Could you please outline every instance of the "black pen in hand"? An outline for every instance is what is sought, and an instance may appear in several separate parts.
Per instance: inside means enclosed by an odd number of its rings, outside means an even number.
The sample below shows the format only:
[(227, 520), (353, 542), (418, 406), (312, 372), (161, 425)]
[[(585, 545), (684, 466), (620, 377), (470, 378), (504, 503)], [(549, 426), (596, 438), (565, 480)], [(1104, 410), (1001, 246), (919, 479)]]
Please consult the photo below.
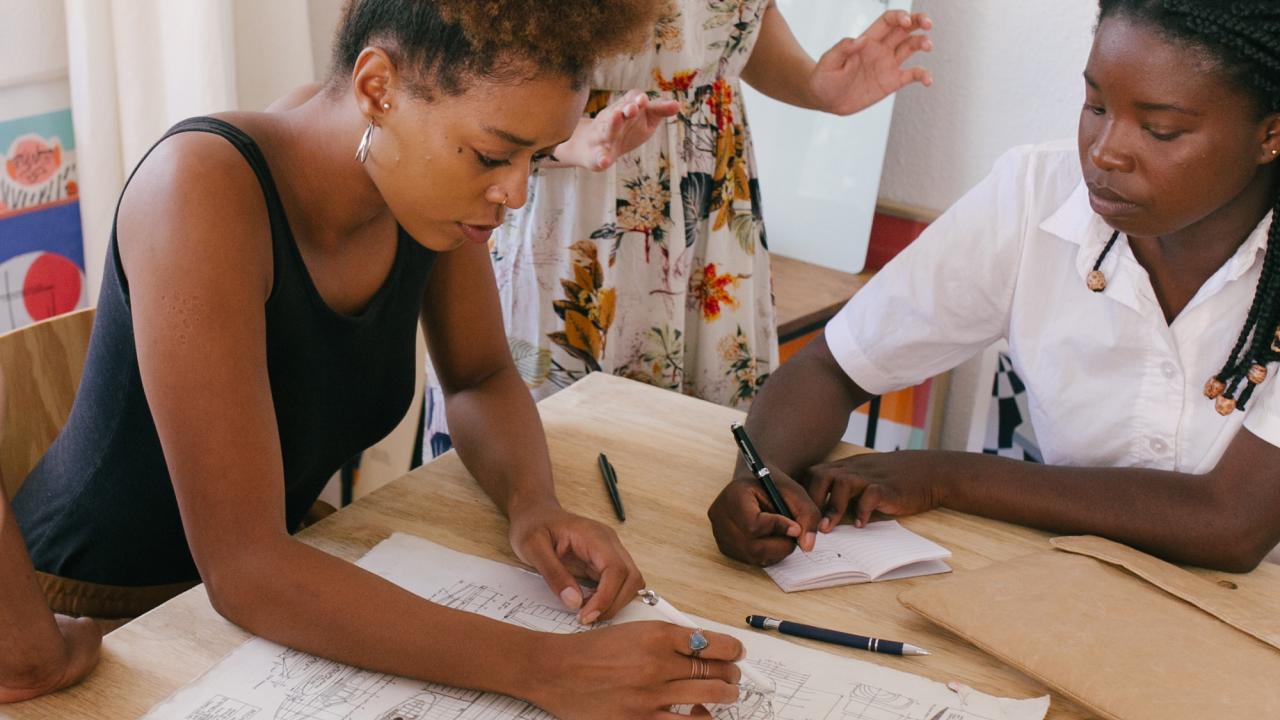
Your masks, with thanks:
[(731, 429), (741, 454), (750, 472), (759, 479), (777, 513), (790, 520), (795, 521), (794, 516), (785, 502), (772, 479), (771, 473), (758, 454), (746, 433), (745, 429), (740, 423), (732, 423)]

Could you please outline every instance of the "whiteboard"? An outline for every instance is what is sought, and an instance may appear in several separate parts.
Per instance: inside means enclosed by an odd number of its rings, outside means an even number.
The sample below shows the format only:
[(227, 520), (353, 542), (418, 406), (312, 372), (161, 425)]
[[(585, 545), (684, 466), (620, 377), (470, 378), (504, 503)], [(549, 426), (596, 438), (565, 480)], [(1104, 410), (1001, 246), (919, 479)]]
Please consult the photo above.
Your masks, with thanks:
[[(774, 253), (850, 273), (860, 272), (864, 267), (892, 113), (893, 96), (850, 118), (793, 107), (766, 97), (744, 83), (743, 92), (756, 156), (769, 249)], [(777, 0), (777, 5), (804, 49), (816, 60), (842, 36), (856, 37), (887, 9), (910, 9), (912, 0)]]

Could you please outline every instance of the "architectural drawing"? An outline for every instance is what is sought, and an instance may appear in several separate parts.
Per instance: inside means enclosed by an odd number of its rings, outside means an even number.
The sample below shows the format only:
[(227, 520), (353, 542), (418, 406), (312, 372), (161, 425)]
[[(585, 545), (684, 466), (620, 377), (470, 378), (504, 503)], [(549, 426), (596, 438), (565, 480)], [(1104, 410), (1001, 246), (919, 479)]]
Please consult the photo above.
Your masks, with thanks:
[(584, 626), (578, 623), (575, 612), (541, 602), (535, 602), (505, 593), (484, 585), (459, 580), (449, 588), (435, 593), (429, 599), (443, 606), (484, 615), (498, 619), (533, 630), (563, 634), (581, 632), (597, 627), (604, 627), (610, 623), (597, 623), (593, 626)]
[[(144, 720), (555, 720), (550, 714), (512, 697), (451, 687), (357, 669), (254, 638), (240, 647), (202, 677), (153, 709)], [(769, 698), (748, 694), (738, 704), (711, 708), (715, 720), (1043, 720), (1049, 699), (1007, 700), (972, 691), (963, 695), (933, 681), (870, 663), (806, 648), (777, 638), (698, 619), (704, 628), (738, 637), (747, 646), (749, 664), (775, 681), (776, 693)], [(569, 633), (591, 630), (577, 624), (575, 613), (561, 607), (541, 578), (521, 570), (450, 550), (418, 538), (397, 534), (372, 549), (358, 564), (412, 592), (445, 606), (544, 632)], [(615, 616), (614, 623), (659, 619), (654, 609), (636, 601)]]
[(215, 695), (193, 711), (185, 716), (183, 720), (251, 720), (260, 712), (260, 708), (229, 698), (223, 695)]
[(274, 716), (275, 720), (354, 720), (356, 713), (384, 687), (395, 680), (394, 676), (373, 673), (326, 660), (311, 662), (299, 681), (289, 688)]

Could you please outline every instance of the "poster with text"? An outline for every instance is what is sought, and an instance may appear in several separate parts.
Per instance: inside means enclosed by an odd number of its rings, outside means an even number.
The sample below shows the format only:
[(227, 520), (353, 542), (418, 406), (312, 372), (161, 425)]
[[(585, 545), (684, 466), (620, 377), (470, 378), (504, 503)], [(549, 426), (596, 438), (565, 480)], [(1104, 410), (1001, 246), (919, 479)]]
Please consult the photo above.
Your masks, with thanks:
[(0, 304), (0, 334), (87, 305), (83, 244), (76, 174), (75, 146), (70, 109), (0, 123)]

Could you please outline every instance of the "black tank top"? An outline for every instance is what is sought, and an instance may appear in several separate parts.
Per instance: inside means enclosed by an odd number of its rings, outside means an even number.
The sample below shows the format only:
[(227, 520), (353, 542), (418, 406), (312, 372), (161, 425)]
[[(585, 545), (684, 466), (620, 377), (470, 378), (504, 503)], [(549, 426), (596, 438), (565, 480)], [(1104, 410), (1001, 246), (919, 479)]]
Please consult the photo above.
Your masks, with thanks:
[[(265, 158), (253, 140), (235, 125), (203, 116), (181, 122), (166, 133), (209, 132), (226, 139), (244, 156), (260, 183), (268, 211), (273, 249), (273, 287), (265, 305), (268, 374), (283, 457), (287, 528), (293, 532), (328, 480), (347, 460), (387, 435), (405, 415), (411, 402), (415, 380), (415, 334), (425, 287), (435, 256), (400, 229), (392, 268), (381, 288), (358, 317), (339, 314), (326, 305), (313, 283), (293, 238)], [(200, 579), (184, 535), (173, 488), (140, 378), (127, 282), (119, 258), (114, 226), (84, 373), (68, 422), (14, 499), (15, 514), (38, 570), (72, 579), (121, 586), (159, 585)]]

